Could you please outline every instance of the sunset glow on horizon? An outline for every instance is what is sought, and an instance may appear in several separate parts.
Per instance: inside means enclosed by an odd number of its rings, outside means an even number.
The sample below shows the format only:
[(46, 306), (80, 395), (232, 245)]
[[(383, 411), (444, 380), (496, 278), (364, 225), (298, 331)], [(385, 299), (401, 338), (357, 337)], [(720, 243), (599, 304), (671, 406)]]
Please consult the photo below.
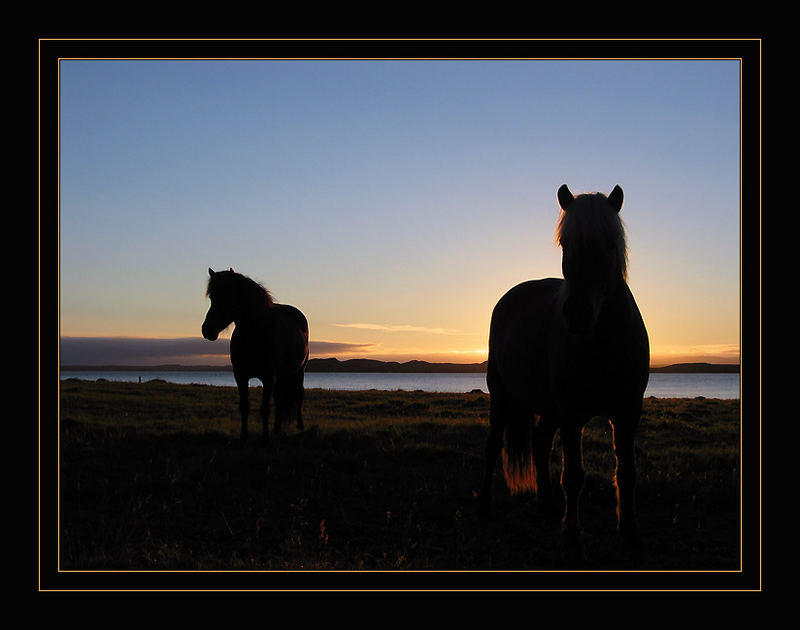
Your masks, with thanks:
[[(62, 352), (62, 365), (146, 365), (177, 364), (189, 366), (202, 365), (229, 366), (228, 345), (230, 331), (215, 342), (202, 341), (197, 337), (172, 338), (118, 337), (62, 337), (62, 343), (67, 349)], [(446, 348), (440, 349), (405, 347), (385, 347), (380, 344), (356, 344), (312, 340), (310, 359), (328, 359), (333, 358), (343, 361), (351, 359), (370, 359), (389, 362), (425, 361), (431, 363), (475, 364), (487, 361), (488, 348), (459, 350)], [(651, 347), (651, 366), (658, 367), (681, 363), (706, 363), (739, 365), (740, 353), (738, 344), (680, 348), (665, 348)], [(181, 354), (169, 354), (159, 348), (160, 342), (167, 344), (182, 341), (194, 341), (192, 351)], [(87, 350), (93, 340), (97, 346), (104, 346), (107, 354), (101, 355)], [(123, 349), (112, 347), (121, 339), (131, 345)], [(132, 347), (138, 345), (142, 350), (132, 353)], [(198, 347), (199, 343), (206, 344), (205, 348)], [(157, 349), (150, 351), (144, 351), (148, 347)]]
[(561, 253), (553, 238), (559, 211), (555, 191), (565, 182), (576, 193), (624, 188), (623, 211), (630, 253), (629, 282), (649, 332), (652, 366), (691, 362), (740, 363), (740, 69), (737, 60), (697, 61), (114, 61), (60, 60), (60, 364), (229, 364), (227, 349), (232, 326), (215, 343), (201, 339), (200, 327), (210, 302), (205, 295), (208, 269), (233, 269), (262, 283), (280, 303), (296, 305), (310, 323), (311, 358), (478, 363), (486, 360), (491, 310), (506, 291), (523, 280), (561, 276)]

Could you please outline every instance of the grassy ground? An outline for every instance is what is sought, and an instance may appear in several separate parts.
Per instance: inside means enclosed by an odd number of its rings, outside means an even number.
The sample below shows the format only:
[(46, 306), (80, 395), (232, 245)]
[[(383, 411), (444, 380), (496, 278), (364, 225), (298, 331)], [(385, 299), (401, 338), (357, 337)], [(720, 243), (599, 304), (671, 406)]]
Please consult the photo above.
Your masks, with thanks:
[[(535, 498), (508, 495), (498, 468), (492, 517), (486, 522), (475, 515), (475, 497), (482, 479), (484, 444), (488, 427), (488, 395), (307, 390), (304, 433), (288, 426), (284, 435), (262, 448), (258, 412), (251, 412), (250, 441), (241, 445), (235, 388), (150, 382), (140, 384), (67, 380), (60, 384), (60, 565), (62, 569), (235, 569), (398, 570), (597, 569), (636, 568), (665, 570), (736, 569), (739, 565), (739, 402), (708, 399), (646, 399), (637, 445), (637, 502), (643, 554), (634, 560), (620, 552), (615, 533), (614, 459), (609, 426), (597, 418), (588, 424), (583, 437), (587, 480), (582, 498), (583, 554), (578, 558), (560, 545), (558, 522), (537, 513)], [(560, 477), (558, 437), (552, 459), (554, 481)], [(252, 407), (258, 408), (261, 390), (252, 389)]]

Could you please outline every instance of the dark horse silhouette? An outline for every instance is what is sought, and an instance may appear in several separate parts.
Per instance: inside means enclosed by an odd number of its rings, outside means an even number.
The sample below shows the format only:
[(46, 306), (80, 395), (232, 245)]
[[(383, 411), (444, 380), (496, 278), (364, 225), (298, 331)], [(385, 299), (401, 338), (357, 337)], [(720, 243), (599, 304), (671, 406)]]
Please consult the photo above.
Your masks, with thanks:
[(263, 383), (263, 396), (260, 410), (263, 422), (262, 442), (269, 442), (268, 426), (270, 413), (270, 399), (274, 391), (275, 403), (275, 434), (280, 433), (282, 422), (295, 416), (298, 429), (303, 429), (302, 408), (304, 393), (304, 372), (308, 359), (308, 323), (303, 313), (293, 306), (276, 303), (263, 285), (231, 270), (216, 272), (209, 268), (207, 295), (212, 302), (202, 326), (202, 335), (209, 340), (216, 340), (220, 332), (235, 322), (235, 328), (230, 339), (230, 357), (240, 399), (241, 425), (241, 440), (247, 440), (247, 418), (249, 411), (249, 378), (258, 378)]
[(616, 458), (617, 521), (620, 537), (632, 543), (636, 537), (634, 506), (634, 433), (639, 421), (649, 370), (649, 344), (646, 329), (627, 282), (627, 251), (624, 229), (619, 216), (624, 191), (617, 185), (608, 196), (598, 193), (574, 196), (564, 184), (557, 194), (562, 211), (555, 236), (562, 247), (562, 279), (551, 278), (521, 283), (508, 291), (495, 306), (490, 325), (487, 382), (490, 393), (490, 431), (486, 446), (486, 471), (478, 503), (482, 513), (488, 513), (495, 467), (502, 450), (505, 479), (511, 492), (533, 491), (544, 510), (554, 509), (548, 462), (556, 429), (560, 430), (563, 457), (561, 481), (566, 503), (562, 524), (563, 538), (576, 542), (579, 535), (578, 500), (584, 481), (581, 440), (584, 425), (595, 416), (606, 416), (612, 423)]

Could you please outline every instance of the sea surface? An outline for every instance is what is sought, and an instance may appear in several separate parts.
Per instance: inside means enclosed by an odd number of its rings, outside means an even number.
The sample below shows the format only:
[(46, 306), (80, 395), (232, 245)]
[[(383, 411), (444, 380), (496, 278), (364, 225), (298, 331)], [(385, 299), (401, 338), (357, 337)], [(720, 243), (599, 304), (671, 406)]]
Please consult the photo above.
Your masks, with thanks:
[[(337, 373), (307, 372), (305, 378), (305, 388), (354, 391), (359, 390), (394, 390), (465, 393), (477, 389), (488, 392), (484, 373)], [(740, 384), (739, 373), (651, 373), (645, 395), (660, 398), (692, 398), (699, 397), (727, 399), (740, 399)], [(221, 386), (236, 386), (231, 370), (217, 371), (95, 371), (82, 370), (78, 371), (61, 371), (60, 379), (76, 378), (86, 380), (104, 379), (112, 381), (145, 382), (156, 379), (179, 384), (203, 384)], [(259, 381), (253, 380), (250, 385), (260, 385)]]

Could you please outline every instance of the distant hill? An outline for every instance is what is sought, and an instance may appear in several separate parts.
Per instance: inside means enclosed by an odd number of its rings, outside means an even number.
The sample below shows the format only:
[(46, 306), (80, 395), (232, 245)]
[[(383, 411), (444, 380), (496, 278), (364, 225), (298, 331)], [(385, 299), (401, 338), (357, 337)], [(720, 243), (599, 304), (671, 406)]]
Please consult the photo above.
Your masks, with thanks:
[(421, 373), (442, 372), (465, 373), (485, 373), (487, 368), (487, 362), (469, 364), (451, 363), (432, 363), (416, 360), (405, 362), (388, 362), (366, 359), (352, 359), (343, 361), (333, 358), (328, 359), (311, 359), (308, 363), (306, 372), (349, 372), (372, 373)]
[[(389, 362), (367, 359), (352, 359), (341, 361), (334, 358), (328, 359), (311, 359), (308, 363), (306, 372), (394, 373), (485, 373), (487, 369), (487, 362), (466, 364), (456, 363), (431, 363), (423, 361)], [(231, 369), (229, 365), (197, 365), (189, 366), (170, 364), (168, 365), (136, 366), (108, 365), (100, 366), (61, 366), (62, 371), (223, 371)], [(658, 367), (651, 367), (650, 373), (739, 373), (740, 369), (739, 365), (731, 364), (691, 363), (681, 363)]]
[(653, 373), (739, 373), (741, 367), (736, 364), (722, 364), (700, 363), (680, 363), (661, 367), (651, 367), (650, 372)]

